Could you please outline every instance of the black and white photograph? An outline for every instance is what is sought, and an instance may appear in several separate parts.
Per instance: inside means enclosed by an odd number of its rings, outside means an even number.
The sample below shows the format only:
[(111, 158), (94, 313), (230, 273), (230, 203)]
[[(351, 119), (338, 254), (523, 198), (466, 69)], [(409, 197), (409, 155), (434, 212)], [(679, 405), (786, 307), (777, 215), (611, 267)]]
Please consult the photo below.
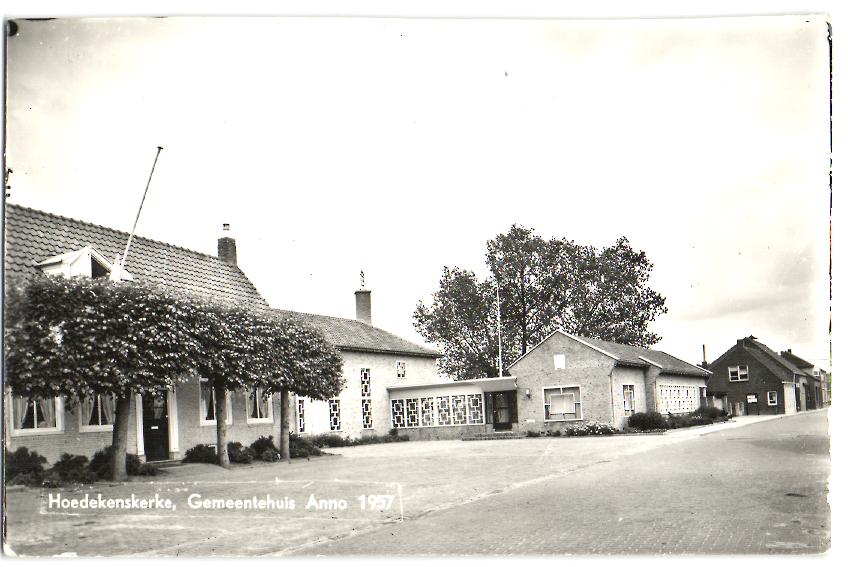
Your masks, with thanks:
[(5, 14), (3, 273), (3, 554), (7, 557), (124, 557), (577, 556), (745, 556), (824, 557), (831, 554), (831, 440), (833, 389), (831, 214), (832, 17), (822, 12), (662, 17), (405, 16), (324, 14), (43, 15)]

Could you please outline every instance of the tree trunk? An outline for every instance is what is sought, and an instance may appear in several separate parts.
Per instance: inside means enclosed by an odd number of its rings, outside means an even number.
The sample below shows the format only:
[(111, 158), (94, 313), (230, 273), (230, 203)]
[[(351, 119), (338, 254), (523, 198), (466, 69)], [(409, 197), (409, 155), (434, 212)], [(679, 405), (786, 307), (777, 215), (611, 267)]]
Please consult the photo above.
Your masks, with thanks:
[(228, 469), (230, 465), (227, 448), (227, 428), (226, 397), (226, 390), (222, 385), (215, 383), (213, 387), (215, 395), (216, 436), (217, 446), (217, 461), (220, 466)]
[[(129, 425), (130, 403), (130, 396), (120, 396), (116, 398), (115, 413), (115, 422), (113, 427), (111, 465), (111, 479), (114, 481), (123, 481), (127, 480), (126, 463), (127, 443)], [(135, 411), (141, 411), (142, 407), (138, 407)]]
[(281, 434), (280, 443), (281, 459), (285, 460), (286, 462), (291, 463), (289, 426), (290, 406), (290, 398), (288, 389), (284, 389), (281, 393)]

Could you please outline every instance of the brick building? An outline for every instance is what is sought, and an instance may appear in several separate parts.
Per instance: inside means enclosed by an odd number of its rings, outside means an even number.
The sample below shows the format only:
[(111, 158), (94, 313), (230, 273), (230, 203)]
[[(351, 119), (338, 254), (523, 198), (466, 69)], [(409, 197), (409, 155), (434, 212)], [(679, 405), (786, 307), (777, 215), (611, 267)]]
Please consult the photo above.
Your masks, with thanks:
[[(338, 398), (328, 401), (292, 399), (291, 430), (309, 433), (331, 431), (350, 436), (386, 432), (391, 428), (388, 388), (414, 380), (423, 383), (446, 382), (435, 370), (439, 352), (409, 342), (371, 325), (369, 290), (355, 292), (357, 319), (353, 320), (287, 311), (283, 312), (319, 328), (341, 353), (346, 386)], [(109, 277), (115, 255), (123, 252), (128, 233), (20, 206), (6, 204), (4, 278), (12, 276), (31, 278), (43, 273), (90, 277)], [(36, 450), (53, 462), (64, 452), (89, 456), (111, 443), (113, 402), (105, 397), (72, 403), (64, 399), (30, 399), (13, 396), (5, 391), (5, 445), (10, 450), (23, 446)], [(126, 280), (149, 281), (231, 301), (267, 308), (267, 303), (238, 266), (235, 240), (227, 231), (218, 241), (218, 257), (141, 237), (135, 238), (121, 278)], [(128, 450), (149, 461), (180, 458), (187, 449), (199, 443), (215, 443), (215, 419), (212, 392), (201, 377), (186, 377), (163, 399), (137, 396), (131, 403)], [(265, 401), (256, 392), (230, 392), (227, 415), (229, 439), (247, 444), (268, 434), (279, 440), (281, 406), (278, 394)]]
[(663, 413), (684, 413), (693, 411), (706, 402), (706, 382), (709, 371), (662, 352), (576, 336), (556, 330), (507, 368), (510, 376), (431, 385), (407, 385), (389, 389), (392, 405), (393, 425), (418, 438), (453, 437), (502, 431), (516, 432), (561, 430), (573, 424), (588, 420), (608, 423), (616, 427), (624, 426), (629, 415), (635, 412), (656, 411)]
[(707, 367), (713, 372), (708, 384), (709, 393), (726, 397), (729, 412), (733, 415), (747, 415), (792, 413), (822, 407), (821, 379), (797, 366), (789, 357), (779, 355), (752, 336), (741, 339)]

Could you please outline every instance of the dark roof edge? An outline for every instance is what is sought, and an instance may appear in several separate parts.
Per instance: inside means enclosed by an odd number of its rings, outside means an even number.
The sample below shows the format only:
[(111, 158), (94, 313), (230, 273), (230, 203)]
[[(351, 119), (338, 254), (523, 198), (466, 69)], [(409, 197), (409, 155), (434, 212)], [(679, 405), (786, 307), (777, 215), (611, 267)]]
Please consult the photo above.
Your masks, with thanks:
[(440, 358), (444, 356), (443, 354), (436, 352), (429, 353), (427, 352), (420, 352), (391, 349), (377, 349), (364, 347), (340, 345), (333, 345), (338, 349), (342, 351), (355, 352), (364, 352), (376, 354), (399, 355), (426, 358)]

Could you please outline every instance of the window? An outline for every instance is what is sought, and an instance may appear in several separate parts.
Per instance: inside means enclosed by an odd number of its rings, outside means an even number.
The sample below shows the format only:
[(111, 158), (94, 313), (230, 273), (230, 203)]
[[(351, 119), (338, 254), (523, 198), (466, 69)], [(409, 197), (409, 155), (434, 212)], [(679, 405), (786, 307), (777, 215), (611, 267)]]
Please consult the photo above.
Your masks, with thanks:
[(682, 413), (695, 411), (700, 406), (699, 388), (694, 386), (687, 386), (663, 384), (658, 384), (658, 396), (657, 411), (660, 413)]
[(329, 411), (329, 418), (330, 422), (329, 425), (330, 431), (341, 431), (340, 406), (340, 401), (337, 397), (328, 401)]
[[(215, 393), (209, 380), (202, 378), (200, 380), (200, 425), (212, 425), (216, 424), (216, 412)], [(232, 399), (229, 391), (226, 395), (226, 424), (232, 424)]]
[(12, 430), (13, 434), (30, 435), (62, 432), (62, 421), (63, 405), (60, 398), (42, 398), (14, 396), (11, 403)]
[(778, 404), (777, 391), (768, 391), (767, 394), (767, 404), (770, 406), (775, 406)]
[(635, 389), (634, 385), (623, 385), (623, 396), (624, 412), (625, 416), (629, 416), (634, 414), (635, 408)]
[(406, 377), (406, 362), (404, 361), (397, 361), (396, 364), (397, 377), (401, 379)]
[(729, 381), (731, 382), (748, 381), (748, 369), (747, 365), (741, 365), (739, 366), (732, 366), (728, 368), (729, 374)]
[(364, 398), (361, 400), (362, 406), (362, 427), (365, 429), (373, 429), (373, 423), (371, 405), (371, 398)]
[(97, 395), (85, 397), (80, 403), (80, 432), (111, 431), (114, 423), (114, 407), (115, 401), (113, 395)]
[(581, 420), (582, 415), (580, 386), (562, 386), (562, 387), (544, 388), (544, 408), (546, 421), (558, 421)]
[(297, 429), (298, 433), (305, 433), (305, 399), (297, 399)]
[(555, 369), (565, 369), (566, 363), (565, 354), (555, 354), (553, 358), (554, 360), (554, 365)]
[(360, 379), (361, 397), (371, 397), (371, 380), (370, 369), (366, 368), (360, 368)]
[(396, 428), (471, 425), (484, 424), (483, 398), (482, 394), (459, 395), (417, 398), (399, 399), (391, 400), (392, 427)]
[(247, 423), (273, 423), (273, 418), (271, 396), (264, 396), (265, 392), (260, 388), (252, 388), (247, 395)]

